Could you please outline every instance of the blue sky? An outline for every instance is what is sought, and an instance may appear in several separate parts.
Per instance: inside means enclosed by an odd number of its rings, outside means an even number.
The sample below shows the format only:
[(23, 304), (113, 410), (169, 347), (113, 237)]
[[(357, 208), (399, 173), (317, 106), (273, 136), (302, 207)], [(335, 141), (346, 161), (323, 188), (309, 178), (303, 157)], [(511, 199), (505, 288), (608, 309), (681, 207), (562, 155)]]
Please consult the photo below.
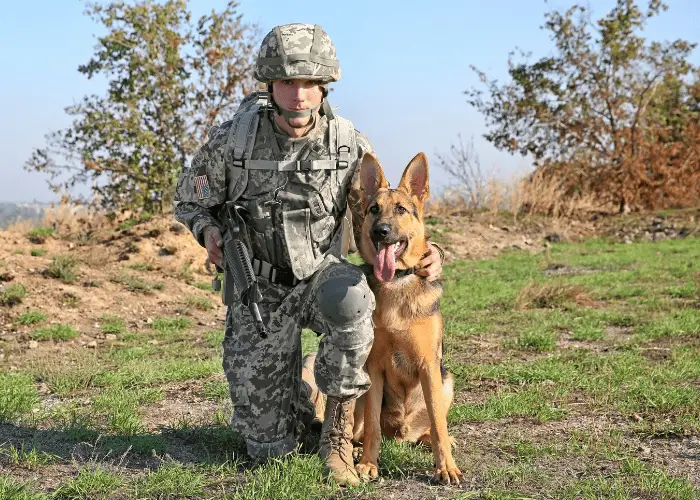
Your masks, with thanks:
[[(569, 7), (574, 1), (554, 0), (494, 0), (477, 2), (469, 0), (316, 2), (283, 0), (239, 0), (239, 11), (248, 22), (258, 24), (262, 35), (276, 25), (292, 22), (320, 23), (335, 42), (343, 73), (331, 96), (331, 104), (370, 139), (392, 183), (396, 184), (407, 162), (421, 150), (431, 159), (431, 181), (435, 192), (451, 182), (439, 168), (434, 154), (445, 153), (460, 135), (467, 140), (472, 135), (484, 169), (497, 169), (504, 176), (529, 169), (528, 160), (498, 152), (481, 137), (485, 130), (483, 117), (467, 105), (462, 91), (478, 83), (469, 67), (471, 63), (501, 81), (505, 75), (507, 53), (517, 46), (533, 52), (535, 58), (549, 53), (551, 45), (546, 33), (540, 29), (545, 11)], [(88, 81), (76, 68), (89, 60), (100, 28), (83, 14), (84, 3), (77, 0), (45, 0), (30, 2), (5, 2), (0, 19), (0, 142), (0, 201), (53, 201), (43, 174), (25, 172), (22, 166), (34, 148), (45, 146), (44, 134), (71, 124), (63, 109), (88, 93), (103, 94), (104, 80)], [(669, 0), (669, 11), (652, 21), (646, 35), (653, 39), (683, 39), (700, 42), (700, 3), (696, 0)], [(195, 15), (225, 6), (224, 0), (193, 0), (190, 4)], [(596, 16), (604, 14), (614, 4), (614, 0), (588, 0)], [(691, 61), (700, 65), (700, 49), (695, 50)]]

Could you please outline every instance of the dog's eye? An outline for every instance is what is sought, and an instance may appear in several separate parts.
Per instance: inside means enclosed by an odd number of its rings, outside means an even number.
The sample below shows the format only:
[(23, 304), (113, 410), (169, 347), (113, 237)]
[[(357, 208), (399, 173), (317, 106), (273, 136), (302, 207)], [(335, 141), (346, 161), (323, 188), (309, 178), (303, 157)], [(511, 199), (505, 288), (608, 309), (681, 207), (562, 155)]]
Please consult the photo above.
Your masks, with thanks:
[(397, 205), (396, 209), (398, 213), (402, 215), (408, 213), (408, 210), (404, 207), (400, 205)]
[(379, 207), (377, 204), (370, 206), (369, 212), (373, 215), (377, 215), (379, 212)]

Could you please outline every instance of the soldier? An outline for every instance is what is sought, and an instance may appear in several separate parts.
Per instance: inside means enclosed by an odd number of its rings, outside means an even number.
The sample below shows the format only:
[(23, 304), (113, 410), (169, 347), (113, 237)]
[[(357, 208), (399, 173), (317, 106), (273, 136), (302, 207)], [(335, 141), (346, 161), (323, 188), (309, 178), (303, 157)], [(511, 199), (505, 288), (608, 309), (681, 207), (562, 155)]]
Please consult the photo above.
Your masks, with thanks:
[[(269, 332), (265, 340), (257, 334), (250, 311), (234, 295), (230, 274), (225, 273), (223, 301), (227, 306), (223, 364), (234, 408), (231, 427), (245, 438), (248, 453), (254, 460), (291, 453), (314, 414), (309, 386), (302, 381), (301, 328), (309, 328), (322, 336), (314, 366), (315, 384), (327, 396), (319, 449), (325, 464), (325, 472), (341, 484), (359, 484), (352, 460), (352, 419), (355, 400), (368, 389), (370, 381), (364, 365), (372, 345), (374, 298), (361, 271), (346, 261), (347, 236), (352, 235), (348, 202), (357, 213), (358, 203), (356, 169), (363, 154), (373, 150), (365, 136), (355, 130), (351, 122), (333, 113), (327, 101), (328, 83), (338, 81), (341, 75), (335, 48), (325, 31), (319, 25), (291, 24), (275, 27), (263, 39), (254, 70), (256, 79), (268, 85), (268, 92), (258, 92), (245, 97), (233, 119), (213, 128), (208, 139), (180, 175), (176, 190), (175, 218), (187, 226), (215, 265), (222, 266), (222, 203), (234, 200), (244, 221), (253, 263), (263, 298), (260, 312)], [(431, 280), (438, 277), (442, 268), (441, 255), (431, 246), (419, 272)]]

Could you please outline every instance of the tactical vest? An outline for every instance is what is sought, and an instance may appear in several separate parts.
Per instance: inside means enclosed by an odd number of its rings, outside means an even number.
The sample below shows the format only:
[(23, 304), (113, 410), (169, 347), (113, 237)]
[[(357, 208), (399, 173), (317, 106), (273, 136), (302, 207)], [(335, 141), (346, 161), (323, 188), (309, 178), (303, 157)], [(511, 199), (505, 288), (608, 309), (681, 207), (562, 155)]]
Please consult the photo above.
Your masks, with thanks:
[[(228, 190), (227, 201), (238, 201), (249, 214), (248, 234), (254, 251), (260, 259), (280, 264), (280, 255), (269, 255), (275, 252), (275, 233), (285, 249), (289, 266), (298, 280), (306, 279), (316, 270), (327, 254), (341, 255), (347, 253), (345, 233), (350, 231), (347, 209), (347, 194), (350, 181), (358, 160), (354, 125), (348, 120), (335, 115), (328, 116), (328, 135), (326, 157), (298, 161), (252, 159), (258, 131), (268, 130), (271, 124), (259, 122), (271, 109), (268, 92), (254, 92), (244, 99), (234, 116), (226, 142), (224, 154)], [(244, 196), (251, 191), (248, 185), (260, 176), (276, 180), (278, 185), (263, 186), (260, 196)], [(258, 220), (264, 221), (259, 228), (255, 226)], [(227, 275), (225, 282), (232, 282)], [(269, 193), (275, 196), (265, 198)], [(263, 249), (267, 244), (268, 252)]]

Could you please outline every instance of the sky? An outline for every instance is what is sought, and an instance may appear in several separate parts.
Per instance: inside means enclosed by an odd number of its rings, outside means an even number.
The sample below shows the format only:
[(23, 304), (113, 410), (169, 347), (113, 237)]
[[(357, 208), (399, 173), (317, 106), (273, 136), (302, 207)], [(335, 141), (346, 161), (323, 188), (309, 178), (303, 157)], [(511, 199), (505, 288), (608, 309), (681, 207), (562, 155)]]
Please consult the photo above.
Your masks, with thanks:
[[(439, 167), (437, 154), (447, 154), (451, 145), (472, 138), (483, 168), (505, 177), (531, 169), (527, 159), (500, 152), (481, 137), (487, 131), (483, 116), (466, 103), (465, 89), (480, 86), (471, 65), (504, 83), (508, 53), (518, 47), (540, 57), (551, 53), (552, 45), (547, 33), (540, 29), (547, 11), (568, 8), (574, 0), (431, 0), (365, 0), (316, 2), (284, 0), (239, 0), (238, 10), (245, 21), (258, 26), (261, 37), (276, 25), (294, 22), (321, 24), (335, 44), (343, 76), (333, 87), (329, 102), (360, 131), (367, 135), (392, 185), (396, 185), (406, 164), (420, 151), (428, 154), (433, 193), (454, 183)], [(87, 94), (105, 94), (105, 79), (88, 80), (76, 70), (90, 59), (100, 27), (84, 14), (83, 0), (38, 0), (31, 2), (5, 1), (0, 19), (0, 201), (55, 201), (55, 196), (47, 187), (45, 174), (25, 171), (23, 167), (34, 149), (46, 146), (45, 134), (70, 126), (70, 118), (63, 110)], [(668, 0), (669, 10), (651, 21), (646, 36), (655, 40), (684, 39), (700, 43), (700, 3), (696, 0)], [(225, 7), (225, 0), (190, 0), (190, 7), (195, 16)], [(614, 0), (587, 0), (597, 18), (614, 6)], [(700, 65), (700, 47), (692, 53), (692, 63)]]

